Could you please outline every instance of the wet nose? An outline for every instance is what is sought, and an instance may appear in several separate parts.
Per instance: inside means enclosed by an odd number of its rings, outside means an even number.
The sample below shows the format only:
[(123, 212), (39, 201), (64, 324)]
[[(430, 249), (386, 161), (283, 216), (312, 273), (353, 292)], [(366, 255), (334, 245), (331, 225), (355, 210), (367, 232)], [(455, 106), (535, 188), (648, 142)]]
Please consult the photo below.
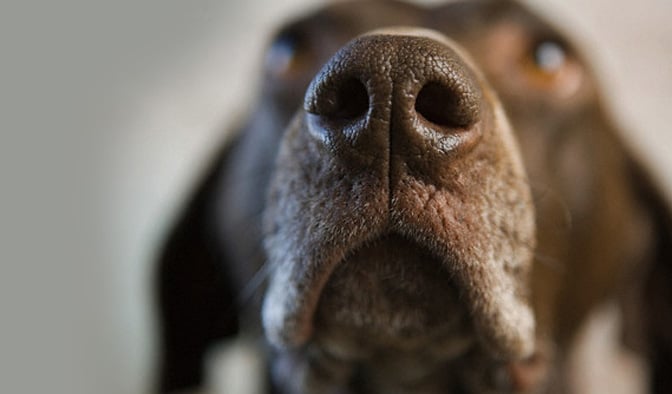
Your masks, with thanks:
[(413, 30), (409, 32), (379, 32), (360, 37), (350, 42), (332, 57), (314, 79), (308, 89), (304, 102), (310, 133), (321, 139), (336, 152), (344, 154), (355, 152), (354, 158), (366, 155), (395, 154), (393, 145), (398, 144), (409, 155), (439, 154), (443, 155), (466, 151), (474, 147), (480, 138), (480, 124), (482, 109), (482, 93), (475, 74), (451, 43), (437, 33)]

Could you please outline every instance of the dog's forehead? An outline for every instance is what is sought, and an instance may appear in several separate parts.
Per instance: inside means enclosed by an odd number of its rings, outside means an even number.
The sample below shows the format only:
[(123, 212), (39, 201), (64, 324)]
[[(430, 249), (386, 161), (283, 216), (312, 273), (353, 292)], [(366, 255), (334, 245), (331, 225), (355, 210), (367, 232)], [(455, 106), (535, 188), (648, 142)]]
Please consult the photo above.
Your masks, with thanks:
[(414, 25), (421, 24), (425, 8), (421, 6), (410, 3), (393, 0), (387, 1), (344, 1), (331, 3), (305, 18), (306, 27), (315, 30), (321, 30), (326, 27), (334, 30), (338, 30), (347, 35), (357, 35), (365, 31), (392, 24), (396, 25), (403, 24)]
[(481, 33), (497, 23), (504, 22), (515, 24), (531, 34), (552, 33), (552, 28), (540, 18), (518, 2), (507, 0), (465, 0), (449, 1), (433, 6), (424, 6), (393, 0), (361, 0), (357, 1), (341, 1), (330, 4), (296, 21), (293, 26), (304, 30), (309, 34), (318, 34), (328, 30), (330, 37), (339, 36), (348, 39), (367, 31), (382, 27), (404, 25), (435, 28), (444, 32), (458, 34), (468, 30), (475, 30)]

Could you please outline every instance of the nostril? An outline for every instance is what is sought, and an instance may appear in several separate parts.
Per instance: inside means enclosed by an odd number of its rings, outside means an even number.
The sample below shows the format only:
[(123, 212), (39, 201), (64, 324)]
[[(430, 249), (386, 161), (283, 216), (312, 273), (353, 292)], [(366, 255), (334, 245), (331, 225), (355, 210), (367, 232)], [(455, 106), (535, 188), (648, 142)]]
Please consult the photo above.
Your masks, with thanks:
[(366, 87), (361, 81), (355, 78), (351, 78), (343, 81), (322, 94), (316, 101), (314, 106), (308, 111), (315, 114), (335, 119), (354, 119), (362, 116), (367, 113), (369, 106), (369, 99)]
[(415, 104), (415, 111), (427, 120), (440, 126), (455, 128), (464, 128), (472, 125), (477, 122), (479, 114), (479, 109), (476, 101), (471, 98), (469, 92), (462, 92), (437, 82), (428, 82), (420, 91), (417, 96)]

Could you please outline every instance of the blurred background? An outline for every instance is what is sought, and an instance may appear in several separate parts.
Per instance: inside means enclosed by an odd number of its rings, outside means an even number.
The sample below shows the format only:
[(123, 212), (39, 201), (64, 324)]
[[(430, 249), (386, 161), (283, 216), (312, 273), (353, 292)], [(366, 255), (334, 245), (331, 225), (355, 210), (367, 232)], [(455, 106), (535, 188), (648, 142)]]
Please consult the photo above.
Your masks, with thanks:
[[(227, 125), (245, 113), (258, 85), (254, 82), (269, 34), (286, 18), (316, 6), (319, 0), (198, 0), (74, 1), (44, 2), (4, 0), (0, 5), (0, 228), (0, 393), (136, 394), (149, 392), (155, 339), (150, 287), (151, 262), (157, 243), (210, 154), (222, 139)], [(672, 3), (668, 0), (530, 0), (526, 1), (566, 29), (592, 58), (604, 85), (612, 112), (672, 196)]]

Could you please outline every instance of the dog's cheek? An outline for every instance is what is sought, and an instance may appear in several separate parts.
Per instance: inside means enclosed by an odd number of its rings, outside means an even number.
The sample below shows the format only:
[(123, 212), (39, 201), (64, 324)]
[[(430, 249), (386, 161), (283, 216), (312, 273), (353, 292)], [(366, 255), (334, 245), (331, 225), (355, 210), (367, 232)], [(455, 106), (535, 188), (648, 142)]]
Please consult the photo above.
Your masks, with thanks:
[(323, 242), (343, 244), (350, 244), (351, 238), (362, 232), (367, 231), (373, 226), (367, 221), (377, 217), (384, 218), (387, 210), (388, 190), (384, 157), (371, 158), (369, 163), (353, 172), (353, 167), (328, 152), (324, 144), (310, 135), (305, 124), (303, 111), (293, 120), (282, 142), (271, 181), (264, 216), (264, 232), (267, 239), (272, 238), (282, 233), (295, 238), (288, 240), (292, 245), (311, 247)]
[(312, 333), (312, 318), (319, 296), (335, 264), (343, 260), (348, 250), (381, 235), (387, 216), (388, 191), (385, 161), (382, 157), (370, 159), (370, 163), (353, 172), (353, 166), (328, 153), (326, 147), (307, 130), (304, 113), (300, 112), (293, 120), (282, 142), (271, 184), (264, 216), (264, 241), (270, 272), (269, 288), (265, 297), (263, 316), (267, 337), (277, 347), (292, 347), (305, 343)]

